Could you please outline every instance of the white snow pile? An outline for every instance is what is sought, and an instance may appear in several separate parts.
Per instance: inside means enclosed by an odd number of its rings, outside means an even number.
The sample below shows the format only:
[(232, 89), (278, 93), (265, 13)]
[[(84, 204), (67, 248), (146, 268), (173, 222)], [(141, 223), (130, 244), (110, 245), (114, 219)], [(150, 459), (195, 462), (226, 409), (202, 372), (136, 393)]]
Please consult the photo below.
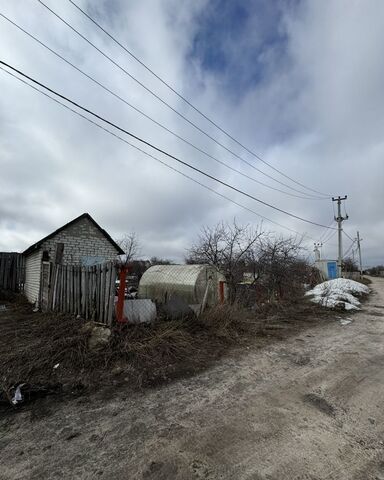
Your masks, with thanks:
[(360, 297), (369, 293), (369, 288), (361, 283), (348, 279), (338, 278), (321, 283), (305, 294), (314, 297), (310, 300), (328, 308), (338, 308), (348, 310), (360, 310), (360, 301), (355, 297)]

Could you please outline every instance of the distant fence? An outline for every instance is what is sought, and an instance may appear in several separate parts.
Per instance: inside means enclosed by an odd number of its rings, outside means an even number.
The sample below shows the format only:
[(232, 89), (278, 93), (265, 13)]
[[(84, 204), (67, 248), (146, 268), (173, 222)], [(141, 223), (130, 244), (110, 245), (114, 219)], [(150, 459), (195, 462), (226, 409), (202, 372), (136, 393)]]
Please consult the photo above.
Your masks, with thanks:
[(41, 307), (43, 311), (54, 311), (79, 315), (86, 319), (100, 322), (111, 325), (114, 313), (114, 309), (116, 280), (117, 273), (115, 264), (111, 262), (95, 266), (87, 267), (72, 265), (57, 265), (47, 262), (43, 262), (41, 292)]
[(361, 276), (360, 272), (351, 272), (343, 271), (342, 273), (342, 277), (348, 279), (356, 280), (360, 280), (361, 278)]
[(15, 292), (20, 292), (23, 290), (24, 282), (24, 258), (21, 253), (16, 253), (0, 252), (0, 289), (9, 290)]

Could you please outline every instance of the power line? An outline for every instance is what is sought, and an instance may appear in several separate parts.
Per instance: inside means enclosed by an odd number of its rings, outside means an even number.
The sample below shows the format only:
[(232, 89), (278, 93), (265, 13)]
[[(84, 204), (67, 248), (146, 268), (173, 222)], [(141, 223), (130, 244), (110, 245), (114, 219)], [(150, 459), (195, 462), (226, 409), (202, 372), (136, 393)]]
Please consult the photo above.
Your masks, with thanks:
[(12, 73), (0, 66), (1, 70), (41, 94), (73, 113), (121, 141), (145, 155), (155, 160), (161, 164), (174, 171), (202, 187), (210, 191), (224, 199), (242, 208), (267, 221), (298, 235), (314, 240), (313, 238), (306, 233), (301, 233), (291, 228), (284, 225), (256, 212), (250, 208), (240, 203), (204, 184), (167, 163), (155, 156), (133, 144), (110, 130), (106, 128), (84, 115), (43, 91)]
[[(170, 109), (176, 114), (208, 138), (224, 149), (232, 155), (263, 175), (280, 184), (296, 192), (306, 195), (312, 195), (297, 189), (283, 182), (264, 172), (227, 147), (209, 134), (164, 100), (114, 60), (107, 54), (99, 48), (84, 35), (77, 30), (68, 22), (48, 6), (41, 0), (36, 0), (44, 7), (69, 28), (95, 49), (108, 60), (159, 101)], [(328, 198), (329, 196), (320, 192), (320, 194)]]
[[(329, 234), (327, 238), (326, 238), (322, 241), (323, 245), (327, 244), (336, 234), (337, 230), (335, 229), (332, 231), (333, 232)], [(337, 246), (334, 244), (333, 244), (333, 245)]]
[(344, 253), (343, 258), (344, 259), (346, 258), (349, 253), (352, 249), (356, 241), (357, 240), (353, 240), (346, 252)]
[(165, 155), (183, 165), (217, 182), (226, 187), (231, 189), (268, 207), (304, 222), (321, 227), (333, 229), (324, 225), (304, 218), (286, 211), (253, 196), (213, 176), (173, 155), (130, 132), (92, 111), (36, 80), (21, 71), (1, 60), (0, 59), (0, 64), (4, 65), (28, 80), (50, 92), (69, 103), (111, 126), (135, 139), (136, 140)]
[(345, 230), (346, 229), (343, 229), (343, 233), (352, 241), (355, 241), (355, 239), (350, 236)]
[(116, 98), (158, 126), (201, 153), (234, 172), (248, 179), (265, 187), (293, 197), (309, 200), (327, 200), (324, 198), (303, 196), (288, 192), (264, 183), (244, 173), (212, 155), (181, 136), (153, 118), (135, 106), (100, 82), (91, 75), (85, 72), (35, 36), (19, 25), (4, 14), (0, 13), (0, 17), (7, 21), (26, 35), (60, 59), (69, 65), (84, 76)]
[(319, 194), (329, 196), (319, 191), (313, 189), (297, 181), (270, 164), (239, 141), (230, 134), (205, 114), (174, 88), (141, 60), (126, 47), (93, 18), (72, 0), (68, 1), (101, 30), (136, 61), (148, 71), (164, 85), (168, 88), (188, 105), (205, 119), (238, 145), (242, 147), (246, 151), (276, 172), (300, 186), (306, 188), (306, 189)]
[[(324, 229), (322, 233), (319, 238), (319, 242), (322, 243), (328, 235), (329, 234), (329, 230), (328, 229)], [(334, 220), (332, 220), (332, 222), (327, 226), (331, 227), (334, 223)]]

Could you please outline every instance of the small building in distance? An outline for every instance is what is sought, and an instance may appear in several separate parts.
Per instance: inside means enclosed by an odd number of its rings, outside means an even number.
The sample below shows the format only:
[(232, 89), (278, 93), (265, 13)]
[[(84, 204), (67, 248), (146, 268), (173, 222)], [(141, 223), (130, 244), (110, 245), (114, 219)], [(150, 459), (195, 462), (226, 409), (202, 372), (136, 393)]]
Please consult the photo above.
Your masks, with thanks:
[(125, 254), (119, 246), (104, 229), (103, 230), (88, 213), (84, 213), (32, 245), (23, 252), (25, 259), (25, 277), (24, 292), (29, 302), (39, 304), (40, 298), (44, 263), (48, 266), (52, 263), (61, 264), (90, 266), (117, 259), (118, 255)]
[(324, 280), (329, 280), (334, 279), (338, 277), (338, 271), (337, 262), (336, 260), (318, 259), (315, 262), (315, 267), (319, 270), (321, 275)]

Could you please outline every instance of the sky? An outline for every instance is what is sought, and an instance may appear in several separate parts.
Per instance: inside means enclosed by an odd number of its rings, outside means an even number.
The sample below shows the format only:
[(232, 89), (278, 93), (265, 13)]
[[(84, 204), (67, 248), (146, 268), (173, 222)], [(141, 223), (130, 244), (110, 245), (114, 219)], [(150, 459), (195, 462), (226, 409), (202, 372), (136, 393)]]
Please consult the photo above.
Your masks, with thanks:
[[(276, 207), (322, 225), (331, 225), (334, 214), (331, 198), (315, 199), (313, 189), (331, 196), (347, 195), (345, 232), (353, 239), (360, 230), (364, 266), (384, 263), (384, 187), (384, 57), (381, 50), (384, 43), (384, 1), (330, 0), (324, 3), (313, 0), (193, 0), (74, 0), (146, 65), (248, 150), (247, 151), (200, 115), (113, 42), (68, 1), (43, 1), (135, 78), (201, 130), (194, 127), (143, 88), (35, 0), (0, 0), (0, 12), (131, 104), (208, 154), (203, 154), (130, 108), (0, 17), (0, 59), (113, 122), (226, 183)], [(289, 216), (234, 191), (121, 134), (126, 139), (227, 198), (218, 195), (125, 144), (0, 70), (0, 251), (20, 251), (86, 211), (115, 238), (134, 231), (141, 241), (141, 257), (161, 256), (181, 262), (202, 226), (235, 219), (240, 224), (261, 225), (264, 230), (286, 235), (298, 232), (311, 253), (314, 241), (324, 241), (323, 256), (337, 258), (336, 233)], [(290, 179), (265, 164), (249, 152), (254, 153)], [(352, 242), (344, 237), (345, 252)], [(256, 182), (267, 184), (285, 192), (279, 192)]]

